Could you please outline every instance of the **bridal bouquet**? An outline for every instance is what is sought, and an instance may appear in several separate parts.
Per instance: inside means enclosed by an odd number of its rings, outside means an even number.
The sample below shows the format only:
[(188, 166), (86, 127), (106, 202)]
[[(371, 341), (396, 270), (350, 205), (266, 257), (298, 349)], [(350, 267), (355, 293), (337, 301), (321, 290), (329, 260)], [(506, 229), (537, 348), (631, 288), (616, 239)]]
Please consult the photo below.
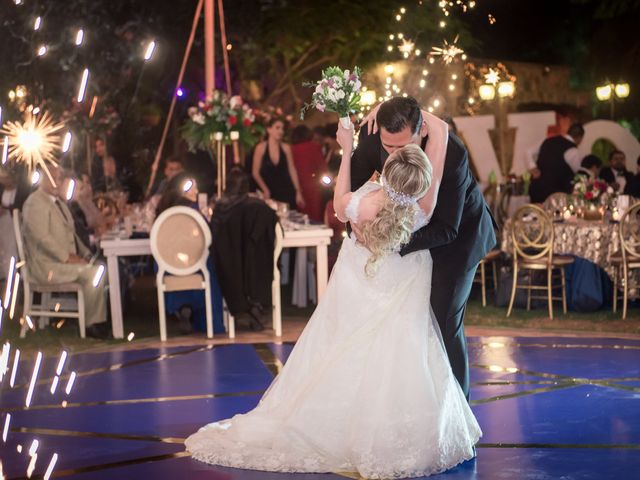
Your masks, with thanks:
[(197, 106), (189, 107), (188, 112), (189, 117), (181, 129), (181, 133), (192, 151), (199, 150), (207, 150), (211, 148), (213, 134), (219, 132), (223, 133), (224, 142), (229, 143), (231, 139), (236, 139), (247, 147), (251, 147), (257, 143), (263, 132), (263, 127), (257, 123), (254, 111), (240, 96), (228, 96), (223, 92), (215, 90), (211, 98), (198, 102)]
[(353, 72), (336, 67), (329, 67), (322, 71), (322, 79), (316, 83), (306, 83), (304, 86), (315, 87), (315, 91), (312, 96), (312, 101), (304, 106), (301, 112), (301, 119), (304, 119), (304, 114), (309, 108), (313, 107), (322, 112), (328, 111), (338, 113), (342, 126), (349, 129), (350, 121), (350, 115), (360, 111), (360, 90), (362, 86), (360, 78), (361, 72), (359, 68), (355, 67)]

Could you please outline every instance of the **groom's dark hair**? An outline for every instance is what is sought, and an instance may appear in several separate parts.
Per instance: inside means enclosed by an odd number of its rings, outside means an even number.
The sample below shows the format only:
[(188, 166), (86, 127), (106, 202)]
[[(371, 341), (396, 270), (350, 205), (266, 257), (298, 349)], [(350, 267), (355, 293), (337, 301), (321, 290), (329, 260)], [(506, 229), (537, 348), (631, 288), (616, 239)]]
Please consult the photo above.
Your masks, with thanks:
[(417, 101), (411, 97), (395, 97), (381, 104), (376, 120), (380, 128), (384, 128), (390, 133), (396, 133), (409, 126), (413, 134), (418, 133), (422, 122), (421, 108)]

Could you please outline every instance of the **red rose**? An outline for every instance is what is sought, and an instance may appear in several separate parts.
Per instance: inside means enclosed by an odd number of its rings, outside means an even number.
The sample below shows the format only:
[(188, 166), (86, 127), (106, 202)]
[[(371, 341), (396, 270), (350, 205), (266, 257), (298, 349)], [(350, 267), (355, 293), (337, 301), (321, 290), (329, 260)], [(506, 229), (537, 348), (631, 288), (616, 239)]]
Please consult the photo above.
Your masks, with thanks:
[(229, 121), (230, 125), (234, 126), (235, 125), (237, 124), (237, 117), (235, 116), (230, 116)]
[(210, 104), (206, 104), (203, 108), (204, 112), (209, 112), (207, 111), (211, 110), (212, 106)]
[(585, 198), (589, 200), (593, 198), (593, 193), (590, 191), (589, 191), (585, 193)]
[(243, 122), (244, 127), (248, 127), (251, 126), (252, 123), (250, 119), (246, 118), (245, 118)]

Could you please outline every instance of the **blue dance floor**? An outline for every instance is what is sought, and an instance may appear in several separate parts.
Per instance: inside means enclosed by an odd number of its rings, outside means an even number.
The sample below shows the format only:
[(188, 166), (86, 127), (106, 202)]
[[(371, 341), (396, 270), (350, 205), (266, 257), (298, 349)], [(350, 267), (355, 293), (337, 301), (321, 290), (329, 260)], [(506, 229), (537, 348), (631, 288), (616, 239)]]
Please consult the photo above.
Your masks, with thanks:
[[(67, 359), (55, 394), (50, 392), (58, 361), (55, 357), (43, 359), (30, 408), (24, 407), (33, 370), (34, 358), (21, 359), (12, 389), (9, 384), (13, 364), (11, 360), (0, 389), (0, 431), (7, 436), (0, 446), (3, 473), (7, 479), (26, 478), (31, 462), (32, 478), (42, 478), (54, 454), (58, 456), (51, 478), (88, 479), (165, 479), (286, 480), (309, 475), (275, 474), (216, 467), (196, 462), (184, 452), (183, 440), (202, 425), (252, 409), (294, 347), (289, 344), (241, 344), (220, 346), (180, 347), (72, 355)], [(611, 339), (469, 337), (473, 408), (484, 433), (475, 459), (437, 477), (450, 480), (489, 479), (605, 479), (636, 478), (640, 469), (640, 341)], [(69, 394), (64, 391), (72, 371), (78, 374)], [(328, 474), (312, 477), (339, 479), (346, 475)], [(28, 452), (38, 440), (36, 461)]]

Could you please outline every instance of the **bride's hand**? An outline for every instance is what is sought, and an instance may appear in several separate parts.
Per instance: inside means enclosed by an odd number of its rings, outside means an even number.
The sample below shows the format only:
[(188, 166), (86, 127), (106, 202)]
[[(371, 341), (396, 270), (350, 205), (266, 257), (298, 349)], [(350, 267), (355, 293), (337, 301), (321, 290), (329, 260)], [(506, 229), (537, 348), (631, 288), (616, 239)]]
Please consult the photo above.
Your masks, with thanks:
[(338, 128), (336, 134), (336, 139), (339, 145), (342, 147), (343, 151), (351, 151), (353, 147), (353, 137), (354, 133), (352, 124), (349, 129), (345, 128), (339, 123)]
[(378, 129), (378, 125), (376, 121), (377, 114), (381, 104), (379, 104), (374, 107), (371, 110), (362, 120), (360, 123), (360, 128), (367, 124), (367, 132), (369, 135), (377, 133)]

